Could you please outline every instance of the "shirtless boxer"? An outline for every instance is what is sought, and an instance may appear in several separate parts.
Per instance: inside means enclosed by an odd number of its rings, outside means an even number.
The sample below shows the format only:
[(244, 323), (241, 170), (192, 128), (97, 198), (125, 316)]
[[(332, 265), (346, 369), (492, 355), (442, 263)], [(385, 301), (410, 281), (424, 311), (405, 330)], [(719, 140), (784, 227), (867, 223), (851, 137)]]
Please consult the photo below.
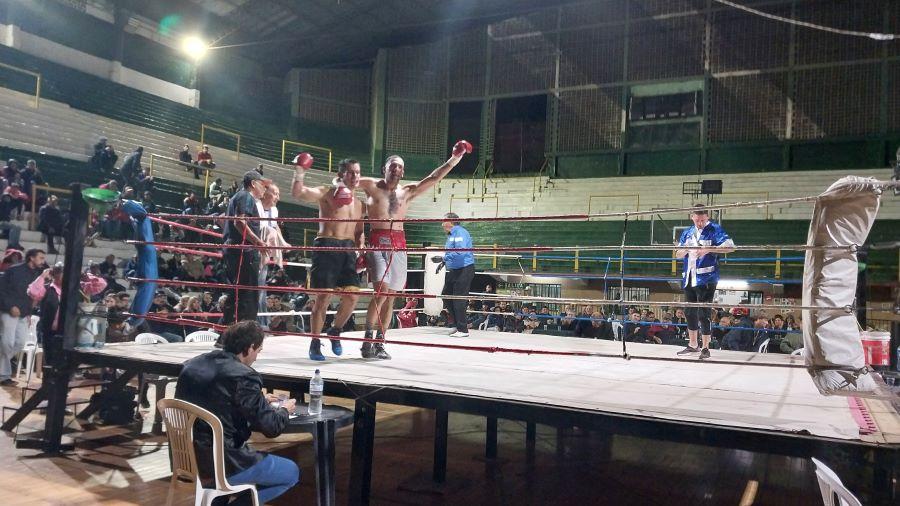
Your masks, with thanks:
[[(463, 139), (455, 144), (450, 158), (421, 181), (400, 185), (404, 172), (404, 160), (396, 154), (387, 158), (382, 169), (383, 179), (361, 178), (358, 186), (366, 192), (369, 219), (404, 219), (411, 201), (429, 190), (454, 168), (465, 154), (472, 152), (472, 145)], [(367, 262), (370, 275), (375, 291), (382, 293), (392, 293), (405, 289), (407, 272), (407, 255), (405, 251), (377, 251), (369, 253)], [(361, 349), (363, 358), (391, 359), (384, 347), (384, 331), (390, 326), (395, 295), (373, 297), (368, 307), (365, 338), (371, 339), (375, 330), (376, 343), (365, 342)], [(374, 247), (406, 248), (406, 242), (403, 221), (397, 222), (375, 222), (371, 223), (370, 244)]]
[[(345, 251), (316, 251), (312, 252), (311, 288), (322, 289), (358, 290), (359, 277), (356, 268), (357, 259), (355, 249), (364, 247), (363, 222), (343, 221), (339, 222), (320, 222), (319, 231), (313, 245), (319, 247), (343, 247)], [(358, 220), (363, 216), (363, 203), (354, 197), (353, 191), (360, 183), (360, 166), (357, 160), (345, 159), (340, 161), (337, 175), (332, 186), (306, 187), (303, 183), (306, 170), (312, 165), (312, 157), (307, 153), (302, 153), (294, 159), (296, 169), (292, 184), (292, 196), (303, 201), (317, 203), (320, 218)], [(338, 310), (332, 325), (326, 332), (328, 336), (339, 337), (342, 329), (350, 317), (358, 299), (358, 295), (341, 295)], [(333, 294), (321, 293), (316, 295), (311, 317), (310, 330), (312, 334), (320, 334), (324, 325), (325, 315)], [(319, 361), (324, 360), (319, 339), (313, 338), (309, 350), (310, 359)], [(340, 339), (331, 339), (333, 353), (338, 356), (343, 353)]]

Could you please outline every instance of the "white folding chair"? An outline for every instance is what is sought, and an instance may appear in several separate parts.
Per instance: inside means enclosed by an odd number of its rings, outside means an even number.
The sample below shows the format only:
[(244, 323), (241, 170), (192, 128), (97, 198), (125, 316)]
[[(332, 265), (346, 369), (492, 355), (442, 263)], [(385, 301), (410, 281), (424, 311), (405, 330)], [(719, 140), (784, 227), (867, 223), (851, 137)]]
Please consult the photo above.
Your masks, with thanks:
[(151, 333), (140, 333), (135, 337), (134, 342), (137, 344), (145, 345), (146, 344), (168, 344), (167, 340), (161, 336)]
[(816, 467), (815, 471), (823, 501), (825, 506), (862, 506), (862, 504), (843, 484), (837, 475), (829, 468), (819, 460), (812, 458), (812, 461)]
[(623, 339), (624, 327), (621, 322), (613, 321), (611, 324), (615, 341), (620, 341)]
[(185, 337), (185, 343), (198, 342), (216, 342), (220, 335), (215, 332), (211, 331), (196, 331), (189, 334)]
[(770, 341), (770, 339), (765, 339), (760, 345), (758, 351), (758, 353), (767, 353), (767, 348)]
[(19, 377), (22, 371), (24, 365), (26, 372), (26, 383), (30, 383), (31, 376), (34, 369), (36, 356), (42, 353), (42, 349), (38, 346), (36, 330), (40, 317), (33, 314), (30, 318), (30, 323), (28, 331), (28, 338), (22, 349), (17, 356), (17, 365), (15, 377)]
[[(157, 405), (165, 396), (167, 386), (170, 382), (175, 381), (175, 378), (149, 373), (139, 373), (139, 398), (143, 399), (144, 395), (144, 391), (148, 384), (153, 384), (155, 389), (155, 399)], [(168, 344), (167, 340), (161, 336), (151, 333), (140, 333), (135, 337), (134, 342), (140, 345)], [(151, 430), (153, 434), (162, 434), (162, 421), (158, 411), (154, 415), (154, 419)]]
[[(259, 506), (258, 495), (254, 484), (230, 485), (225, 474), (224, 445), (224, 431), (220, 420), (212, 413), (191, 403), (175, 399), (161, 399), (157, 407), (164, 420), (170, 447), (172, 474), (167, 504), (172, 505), (174, 498), (175, 488), (182, 484), (179, 478), (195, 483), (195, 506), (211, 505), (214, 499), (250, 490), (253, 504)], [(212, 430), (214, 481), (215, 488), (204, 488), (199, 477), (194, 444), (193, 425), (198, 418), (209, 424)]]

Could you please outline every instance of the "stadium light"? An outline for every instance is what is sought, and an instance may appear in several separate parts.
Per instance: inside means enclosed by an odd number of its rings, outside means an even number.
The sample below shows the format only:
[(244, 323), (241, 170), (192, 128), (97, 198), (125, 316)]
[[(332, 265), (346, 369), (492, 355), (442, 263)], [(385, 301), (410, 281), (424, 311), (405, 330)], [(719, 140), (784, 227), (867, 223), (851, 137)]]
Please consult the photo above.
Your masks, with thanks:
[(182, 51), (195, 61), (199, 61), (205, 54), (210, 47), (198, 36), (188, 36), (183, 39), (182, 44)]

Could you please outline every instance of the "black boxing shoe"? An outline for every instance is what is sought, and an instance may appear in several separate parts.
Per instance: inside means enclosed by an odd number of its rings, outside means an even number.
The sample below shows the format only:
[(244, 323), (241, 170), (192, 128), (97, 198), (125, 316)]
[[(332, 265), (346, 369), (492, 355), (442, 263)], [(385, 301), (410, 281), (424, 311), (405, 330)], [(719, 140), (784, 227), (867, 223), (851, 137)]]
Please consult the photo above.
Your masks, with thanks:
[[(372, 358), (376, 358), (373, 349), (373, 343), (367, 341), (362, 344), (361, 353), (362, 357), (368, 359)], [(372, 339), (372, 330), (366, 330), (364, 336), (365, 339)]]

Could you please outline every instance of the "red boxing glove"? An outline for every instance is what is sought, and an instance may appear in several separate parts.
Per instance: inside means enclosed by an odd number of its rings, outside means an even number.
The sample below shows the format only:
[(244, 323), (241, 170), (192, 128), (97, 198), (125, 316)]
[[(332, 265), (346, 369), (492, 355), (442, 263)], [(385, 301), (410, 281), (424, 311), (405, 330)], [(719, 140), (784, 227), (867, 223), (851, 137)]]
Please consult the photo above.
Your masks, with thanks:
[(359, 253), (356, 260), (356, 271), (358, 275), (367, 270), (367, 264), (366, 257), (364, 253)]
[(340, 185), (335, 188), (334, 195), (334, 200), (336, 204), (340, 207), (351, 204), (354, 198), (352, 191), (345, 186)]
[(464, 154), (470, 153), (474, 150), (472, 144), (465, 140), (459, 140), (454, 146), (452, 152), (452, 156), (461, 156)]
[(314, 162), (313, 156), (307, 152), (301, 152), (294, 157), (293, 162), (295, 166), (304, 170), (311, 168)]

